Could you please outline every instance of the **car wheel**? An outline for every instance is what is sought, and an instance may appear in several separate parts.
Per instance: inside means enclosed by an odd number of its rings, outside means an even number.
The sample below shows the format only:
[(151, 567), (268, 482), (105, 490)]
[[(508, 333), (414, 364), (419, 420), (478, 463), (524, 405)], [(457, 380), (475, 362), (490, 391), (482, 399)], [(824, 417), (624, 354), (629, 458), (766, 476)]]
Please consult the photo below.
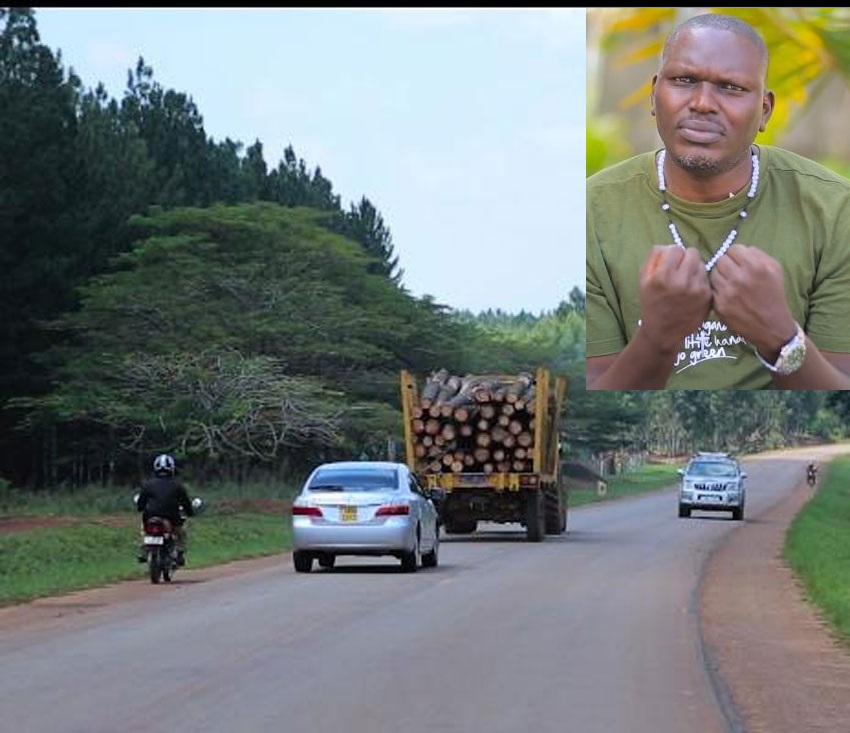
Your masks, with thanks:
[(681, 518), (686, 518), (690, 517), (691, 511), (689, 508), (680, 504), (678, 510), (678, 516)]
[(739, 521), (743, 519), (743, 507), (737, 507), (732, 509), (732, 520)]
[(401, 553), (401, 568), (403, 572), (416, 572), (418, 569), (422, 561), (420, 543), (419, 533), (417, 529), (413, 551)]
[(437, 526), (433, 547), (431, 551), (422, 555), (422, 566), (428, 568), (433, 568), (438, 566), (440, 540), (439, 535), (439, 526)]
[(295, 551), (293, 554), (293, 561), (296, 572), (304, 573), (308, 573), (311, 571), (313, 562), (313, 556), (309, 553), (302, 551)]

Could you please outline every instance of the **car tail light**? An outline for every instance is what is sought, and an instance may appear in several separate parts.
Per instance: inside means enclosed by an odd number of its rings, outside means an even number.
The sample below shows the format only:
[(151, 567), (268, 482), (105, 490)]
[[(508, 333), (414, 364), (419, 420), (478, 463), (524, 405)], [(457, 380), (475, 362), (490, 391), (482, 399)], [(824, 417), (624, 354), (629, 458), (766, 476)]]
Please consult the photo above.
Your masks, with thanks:
[(395, 504), (393, 505), (386, 505), (379, 507), (375, 516), (391, 516), (410, 515), (410, 506), (406, 504)]
[(145, 526), (145, 533), (149, 535), (156, 536), (160, 536), (164, 534), (164, 528), (162, 524), (157, 522), (147, 523)]
[(322, 517), (323, 515), (321, 510), (319, 507), (311, 506), (292, 506), (292, 512), (293, 516), (303, 516)]

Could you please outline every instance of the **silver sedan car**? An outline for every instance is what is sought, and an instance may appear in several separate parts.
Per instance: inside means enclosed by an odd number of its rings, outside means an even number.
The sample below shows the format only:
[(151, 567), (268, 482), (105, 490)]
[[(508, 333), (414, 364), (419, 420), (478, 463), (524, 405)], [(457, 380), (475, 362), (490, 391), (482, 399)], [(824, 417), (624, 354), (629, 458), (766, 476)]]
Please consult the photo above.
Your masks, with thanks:
[(402, 571), (413, 572), (420, 567), (437, 567), (440, 529), (435, 501), (439, 501), (441, 490), (425, 490), (404, 463), (373, 461), (325, 463), (314, 469), (293, 504), (293, 561), (296, 572), (310, 572), (315, 558), (323, 568), (333, 567), (337, 556), (393, 556), (400, 559)]

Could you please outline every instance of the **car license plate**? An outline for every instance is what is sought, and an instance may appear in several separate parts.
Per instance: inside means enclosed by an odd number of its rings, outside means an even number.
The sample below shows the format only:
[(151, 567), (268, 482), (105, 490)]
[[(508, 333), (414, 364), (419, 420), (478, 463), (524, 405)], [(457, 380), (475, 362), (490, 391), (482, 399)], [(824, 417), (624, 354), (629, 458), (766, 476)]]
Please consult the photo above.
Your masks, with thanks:
[(357, 506), (341, 506), (341, 520), (344, 522), (356, 522), (358, 513), (357, 512)]
[(711, 503), (712, 502), (717, 502), (721, 501), (721, 497), (718, 495), (711, 494), (707, 495), (699, 495), (699, 501), (703, 501)]
[(145, 545), (162, 545), (164, 542), (164, 538), (159, 536), (145, 536)]

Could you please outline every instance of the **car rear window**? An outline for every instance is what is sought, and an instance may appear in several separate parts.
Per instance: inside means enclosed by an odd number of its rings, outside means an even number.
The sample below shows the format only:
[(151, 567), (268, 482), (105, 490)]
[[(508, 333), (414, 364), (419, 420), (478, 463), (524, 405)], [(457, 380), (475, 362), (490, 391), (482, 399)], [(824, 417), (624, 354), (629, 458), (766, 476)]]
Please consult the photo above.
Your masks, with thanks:
[(687, 471), (687, 475), (693, 475), (713, 477), (733, 477), (737, 475), (736, 468), (734, 464), (716, 461), (718, 462), (695, 462), (690, 465)]
[(392, 469), (320, 469), (311, 480), (308, 489), (312, 491), (317, 490), (361, 490), (365, 491), (393, 489), (397, 487), (396, 471)]

